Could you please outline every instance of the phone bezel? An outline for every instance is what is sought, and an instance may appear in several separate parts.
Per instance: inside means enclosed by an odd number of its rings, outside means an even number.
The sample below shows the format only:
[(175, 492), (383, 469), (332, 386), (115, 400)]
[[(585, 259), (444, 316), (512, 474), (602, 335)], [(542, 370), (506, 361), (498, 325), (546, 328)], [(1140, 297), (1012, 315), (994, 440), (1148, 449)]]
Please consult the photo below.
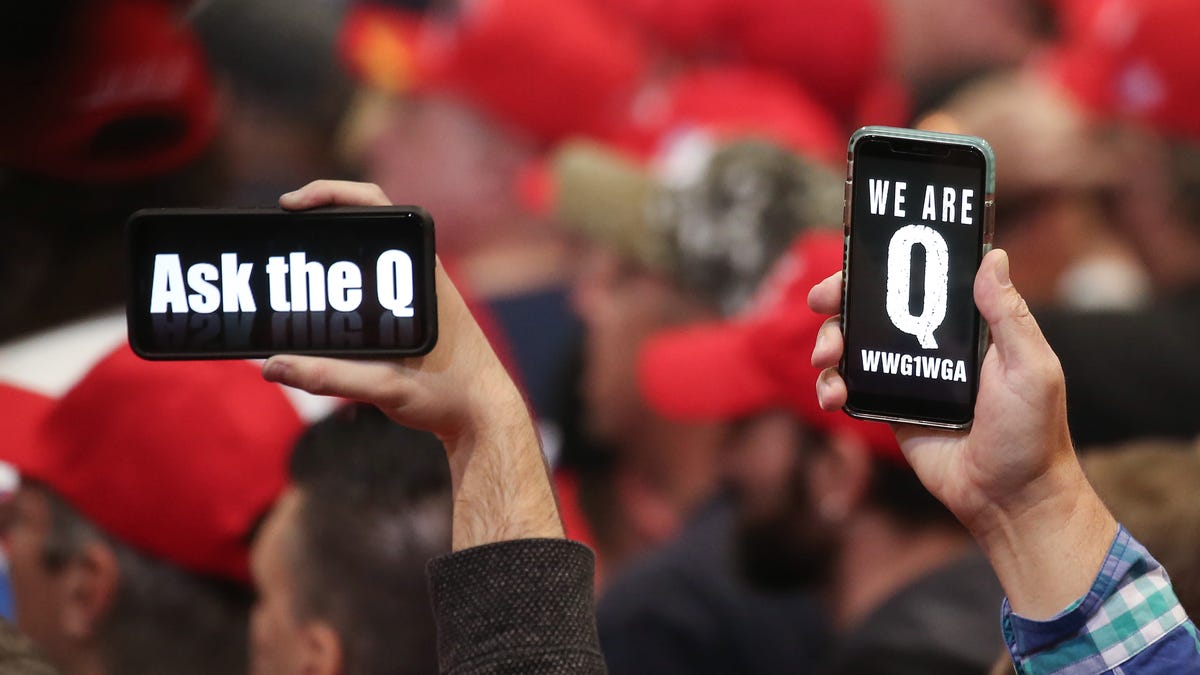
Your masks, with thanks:
[[(438, 335), (436, 284), (436, 253), (434, 221), (427, 211), (414, 204), (382, 207), (353, 207), (343, 206), (325, 207), (300, 211), (287, 211), (277, 208), (156, 208), (139, 210), (130, 216), (125, 228), (126, 282), (126, 316), (128, 339), (132, 350), (143, 359), (154, 361), (256, 359), (284, 353), (291, 354), (353, 358), (390, 358), (420, 356), (428, 353), (436, 346)], [(236, 218), (252, 224), (260, 216), (270, 216), (272, 221), (281, 217), (295, 221), (317, 219), (347, 221), (403, 218), (415, 221), (421, 229), (420, 252), (427, 264), (414, 272), (422, 276), (420, 303), (426, 310), (422, 323), (425, 327), (420, 343), (408, 348), (347, 348), (263, 349), (194, 352), (188, 351), (157, 351), (142, 343), (139, 322), (135, 317), (138, 271), (133, 259), (140, 233), (146, 228), (156, 226), (151, 222), (174, 217), (216, 219)]]
[[(909, 159), (916, 162), (944, 163), (945, 158), (966, 162), (982, 171), (984, 198), (976, 268), (991, 246), (994, 223), (994, 154), (985, 140), (976, 137), (883, 127), (866, 127), (855, 133), (849, 145), (844, 214), (843, 291), (841, 322), (846, 347), (838, 370), (845, 374), (846, 356), (851, 350), (852, 330), (848, 333), (847, 318), (850, 314), (851, 294), (850, 281), (852, 224), (857, 159), (872, 156)], [(921, 425), (947, 429), (967, 429), (972, 424), (979, 383), (979, 374), (989, 340), (987, 326), (976, 309), (976, 342), (969, 403), (962, 405), (920, 398), (849, 391), (844, 409), (847, 414), (860, 419)], [(875, 148), (887, 148), (887, 153), (873, 154)]]

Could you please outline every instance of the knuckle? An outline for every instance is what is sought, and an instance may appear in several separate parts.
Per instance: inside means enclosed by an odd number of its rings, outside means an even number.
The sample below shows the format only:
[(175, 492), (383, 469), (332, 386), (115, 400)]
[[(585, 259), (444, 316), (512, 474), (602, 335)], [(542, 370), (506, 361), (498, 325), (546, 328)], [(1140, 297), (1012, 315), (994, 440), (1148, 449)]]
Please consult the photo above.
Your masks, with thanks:
[(324, 395), (329, 394), (331, 390), (330, 377), (328, 367), (322, 364), (313, 366), (308, 374), (305, 389), (311, 393), (317, 395)]

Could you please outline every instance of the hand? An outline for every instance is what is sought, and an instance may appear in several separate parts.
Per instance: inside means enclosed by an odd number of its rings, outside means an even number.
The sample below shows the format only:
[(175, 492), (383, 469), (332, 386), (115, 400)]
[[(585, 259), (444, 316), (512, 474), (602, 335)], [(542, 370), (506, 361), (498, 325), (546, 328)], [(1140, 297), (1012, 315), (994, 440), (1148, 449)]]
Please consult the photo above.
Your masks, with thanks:
[[(436, 273), (439, 336), (437, 345), (425, 356), (390, 360), (352, 360), (286, 355), (273, 356), (263, 365), (264, 378), (319, 395), (330, 395), (372, 403), (399, 424), (436, 433), (446, 446), (455, 493), (453, 546), (456, 550), (494, 541), (534, 537), (563, 537), (563, 533), (534, 426), (523, 398), (439, 262)], [(285, 209), (299, 210), (328, 205), (387, 206), (391, 202), (376, 185), (335, 181), (316, 181), (279, 199)]]
[[(1059, 362), (1040, 331), (1024, 300), (1010, 282), (1008, 254), (999, 249), (985, 256), (975, 280), (974, 297), (994, 339), (984, 358), (971, 432), (948, 432), (912, 425), (897, 425), (896, 433), (903, 452), (924, 485), (972, 531), (992, 561), (1016, 611), (1031, 616), (1052, 615), (1086, 592), (1105, 555), (1117, 526), (1084, 477), (1073, 450), (1067, 425), (1064, 377)], [(833, 411), (846, 403), (847, 388), (836, 367), (844, 348), (838, 316), (825, 322), (813, 350), (813, 365), (824, 369), (816, 385), (822, 408)], [(814, 311), (832, 315), (840, 309), (842, 284), (840, 272), (814, 287), (808, 301)]]

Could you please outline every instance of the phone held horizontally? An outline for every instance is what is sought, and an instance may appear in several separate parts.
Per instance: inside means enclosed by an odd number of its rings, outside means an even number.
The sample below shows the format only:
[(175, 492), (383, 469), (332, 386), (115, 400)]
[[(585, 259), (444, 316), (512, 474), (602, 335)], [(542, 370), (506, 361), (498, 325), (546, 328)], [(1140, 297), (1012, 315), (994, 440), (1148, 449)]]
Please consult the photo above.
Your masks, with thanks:
[(129, 282), (127, 316), (131, 347), (145, 359), (163, 360), (267, 357), (280, 352), (345, 356), (403, 356), (424, 354), (433, 348), (437, 337), (433, 219), (419, 207), (396, 207), (343, 207), (290, 212), (274, 209), (153, 209), (136, 212), (127, 223)]
[(994, 208), (994, 154), (986, 141), (975, 137), (882, 127), (865, 127), (850, 138), (846, 196), (842, 323), (845, 347), (840, 369), (849, 391), (845, 411), (856, 418), (958, 429), (971, 426), (981, 363), (988, 340), (986, 327), (974, 303), (973, 288), (976, 272), (991, 243)]

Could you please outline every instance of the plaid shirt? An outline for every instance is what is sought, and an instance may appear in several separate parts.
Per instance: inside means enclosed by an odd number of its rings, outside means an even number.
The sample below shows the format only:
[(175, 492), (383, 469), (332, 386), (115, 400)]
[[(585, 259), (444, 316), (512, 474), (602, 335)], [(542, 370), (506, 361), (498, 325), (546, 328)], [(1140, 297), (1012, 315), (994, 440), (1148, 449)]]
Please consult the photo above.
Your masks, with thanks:
[(1017, 672), (1022, 675), (1127, 675), (1200, 673), (1200, 639), (1195, 626), (1178, 603), (1165, 570), (1122, 526), (1115, 538), (1104, 563), (1088, 594), (1050, 621), (1033, 621), (1014, 614), (1006, 601), (1003, 607), (1002, 630)]

